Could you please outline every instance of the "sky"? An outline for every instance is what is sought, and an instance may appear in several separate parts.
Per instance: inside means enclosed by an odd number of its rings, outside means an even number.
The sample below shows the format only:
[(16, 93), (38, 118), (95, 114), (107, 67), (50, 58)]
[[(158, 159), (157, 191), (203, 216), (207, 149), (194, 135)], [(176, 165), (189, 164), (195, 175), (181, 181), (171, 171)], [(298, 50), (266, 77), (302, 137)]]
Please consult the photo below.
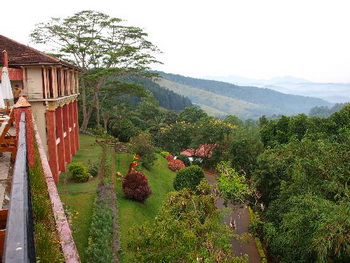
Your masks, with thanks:
[(16, 5), (8, 4), (8, 12), (2, 4), (0, 34), (22, 43), (35, 47), (29, 40), (29, 35), (37, 23), (47, 21), (52, 17), (65, 18), (83, 10), (96, 10), (125, 20), (125, 25), (140, 27), (149, 34), (149, 40), (163, 52), (156, 57), (165, 64), (155, 66), (154, 69), (181, 75), (200, 78), (210, 76), (225, 77), (231, 75), (253, 78), (268, 79), (280, 76), (293, 76), (317, 82), (342, 82), (350, 83), (350, 29), (349, 0), (206, 0), (178, 0), (174, 1), (158, 0), (101, 0), (95, 1), (67, 0), (53, 1), (34, 0), (30, 1), (19, 1)]

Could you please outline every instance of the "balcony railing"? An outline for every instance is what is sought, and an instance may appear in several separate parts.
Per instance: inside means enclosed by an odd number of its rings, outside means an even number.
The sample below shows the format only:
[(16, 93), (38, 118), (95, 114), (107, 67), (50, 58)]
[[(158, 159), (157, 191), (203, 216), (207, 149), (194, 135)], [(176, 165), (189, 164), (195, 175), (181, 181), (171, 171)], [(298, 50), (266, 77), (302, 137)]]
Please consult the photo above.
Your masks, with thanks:
[[(31, 111), (30, 105), (22, 96), (18, 103), (14, 106), (13, 111), (15, 118), (17, 137), (17, 152), (11, 185), (10, 202), (8, 212), (5, 210), (0, 210), (0, 249), (1, 248), (3, 233), (6, 232), (3, 250), (0, 250), (3, 253), (2, 262), (10, 263), (15, 262), (36, 262), (37, 258), (44, 259), (49, 254), (57, 258), (56, 262), (77, 263), (81, 262), (73, 239), (71, 230), (64, 212), (63, 206), (59, 197), (51, 169), (49, 165), (43, 145)], [(7, 219), (6, 227), (2, 227), (2, 221), (3, 213)], [(50, 236), (49, 244), (45, 243), (45, 239), (39, 239), (44, 236)], [(35, 212), (35, 227), (37, 230), (34, 234), (33, 218)], [(52, 214), (51, 218), (37, 216), (43, 213), (47, 216)], [(37, 225), (46, 225), (38, 229)], [(35, 205), (33, 210), (31, 202)], [(52, 231), (55, 227), (56, 231)], [(47, 199), (43, 198), (45, 195)]]

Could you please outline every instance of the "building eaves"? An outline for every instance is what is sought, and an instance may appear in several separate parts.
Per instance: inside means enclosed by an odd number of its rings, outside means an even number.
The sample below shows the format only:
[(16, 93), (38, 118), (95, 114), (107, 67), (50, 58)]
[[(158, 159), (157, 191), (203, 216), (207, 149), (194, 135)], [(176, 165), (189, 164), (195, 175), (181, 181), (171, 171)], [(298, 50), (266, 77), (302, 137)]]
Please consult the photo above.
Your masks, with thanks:
[[(56, 57), (46, 54), (31, 47), (25, 45), (1, 35), (0, 36), (0, 50), (2, 53), (5, 49), (8, 54), (9, 60), (9, 67), (34, 66), (52, 65), (53, 66), (61, 66), (73, 69), (78, 71), (82, 71), (79, 67), (62, 60)], [(0, 64), (3, 65), (2, 56), (0, 56)]]

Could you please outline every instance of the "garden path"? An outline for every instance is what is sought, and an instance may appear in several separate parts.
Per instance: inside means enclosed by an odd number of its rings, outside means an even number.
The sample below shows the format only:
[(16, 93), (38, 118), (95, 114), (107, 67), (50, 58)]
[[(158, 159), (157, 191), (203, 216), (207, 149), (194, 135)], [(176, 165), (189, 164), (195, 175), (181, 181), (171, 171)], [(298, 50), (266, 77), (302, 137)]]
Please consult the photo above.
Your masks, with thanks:
[[(223, 200), (220, 196), (217, 201), (217, 205), (216, 205), (218, 209), (225, 209), (229, 208), (229, 212), (224, 216), (224, 223), (229, 225), (235, 222), (236, 234), (241, 235), (248, 232), (248, 228), (250, 223), (249, 214), (248, 210), (246, 206), (242, 207), (236, 206), (229, 204), (225, 205)], [(236, 256), (241, 256), (247, 254), (249, 258), (249, 263), (258, 263), (262, 261), (260, 257), (253, 237), (249, 235), (248, 239), (248, 243), (241, 241), (236, 240), (232, 238), (231, 241)], [(205, 175), (208, 182), (213, 187), (217, 182), (215, 177), (217, 176), (216, 174), (206, 170)]]

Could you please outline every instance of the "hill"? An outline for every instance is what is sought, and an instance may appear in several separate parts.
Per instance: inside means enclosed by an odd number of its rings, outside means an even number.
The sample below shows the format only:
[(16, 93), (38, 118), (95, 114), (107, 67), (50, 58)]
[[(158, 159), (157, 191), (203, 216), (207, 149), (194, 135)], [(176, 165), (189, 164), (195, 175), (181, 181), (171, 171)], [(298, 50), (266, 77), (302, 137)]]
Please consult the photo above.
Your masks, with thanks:
[(212, 112), (219, 111), (215, 113), (217, 117), (221, 117), (221, 112), (228, 114), (234, 114), (244, 119), (251, 118), (257, 118), (263, 115), (295, 115), (301, 113), (308, 113), (310, 109), (316, 106), (332, 106), (332, 104), (324, 100), (317, 98), (295, 95), (286, 94), (266, 88), (260, 88), (252, 86), (241, 86), (219, 81), (199, 79), (161, 72), (157, 72), (163, 79), (156, 82), (161, 86), (187, 97), (194, 103), (205, 109), (210, 108)]
[(292, 76), (276, 77), (268, 80), (264, 79), (254, 79), (231, 75), (226, 77), (206, 76), (205, 79), (215, 80), (220, 81), (231, 83), (236, 85), (245, 86), (250, 86), (261, 87), (271, 89), (282, 93), (305, 96), (310, 96), (323, 99), (333, 103), (341, 103), (350, 102), (350, 83), (322, 83), (314, 82), (304, 79), (293, 77)]
[(173, 91), (166, 88), (162, 87), (157, 83), (151, 80), (146, 78), (126, 76), (127, 77), (119, 78), (127, 82), (137, 83), (141, 85), (145, 89), (150, 91), (159, 103), (161, 107), (171, 110), (178, 111), (182, 110), (187, 107), (193, 106), (193, 105), (190, 99), (182, 95), (178, 94)]

